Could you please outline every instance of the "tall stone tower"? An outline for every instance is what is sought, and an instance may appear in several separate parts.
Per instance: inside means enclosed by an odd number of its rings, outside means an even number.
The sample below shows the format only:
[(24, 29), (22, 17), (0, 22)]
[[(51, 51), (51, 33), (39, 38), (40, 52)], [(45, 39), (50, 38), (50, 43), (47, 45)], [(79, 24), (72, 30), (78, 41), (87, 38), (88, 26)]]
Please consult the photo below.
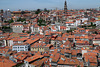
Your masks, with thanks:
[(4, 12), (2, 8), (0, 11), (1, 14), (1, 18), (0, 16), (2, 23), (4, 18), (3, 15)]
[(65, 0), (64, 9), (64, 13), (67, 13), (67, 4), (66, 0)]
[(100, 12), (100, 8), (99, 6), (99, 10)]

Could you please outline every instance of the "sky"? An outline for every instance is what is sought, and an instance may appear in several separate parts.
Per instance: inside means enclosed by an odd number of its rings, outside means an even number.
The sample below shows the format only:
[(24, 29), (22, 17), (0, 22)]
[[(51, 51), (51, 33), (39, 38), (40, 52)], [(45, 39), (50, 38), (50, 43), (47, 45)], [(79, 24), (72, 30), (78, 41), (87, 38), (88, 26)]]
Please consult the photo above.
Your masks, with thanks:
[[(39, 8), (40, 9), (44, 9), (45, 8), (50, 9), (54, 9), (58, 8), (59, 9), (63, 9), (64, 7), (64, 1), (66, 0), (6, 0), (0, 0), (0, 9), (2, 9), (7, 10), (5, 9), (16, 10), (20, 9), (23, 10), (35, 10)], [(69, 9), (81, 9), (92, 8), (96, 8), (100, 7), (100, 0), (67, 0), (65, 1), (67, 1), (68, 10)]]

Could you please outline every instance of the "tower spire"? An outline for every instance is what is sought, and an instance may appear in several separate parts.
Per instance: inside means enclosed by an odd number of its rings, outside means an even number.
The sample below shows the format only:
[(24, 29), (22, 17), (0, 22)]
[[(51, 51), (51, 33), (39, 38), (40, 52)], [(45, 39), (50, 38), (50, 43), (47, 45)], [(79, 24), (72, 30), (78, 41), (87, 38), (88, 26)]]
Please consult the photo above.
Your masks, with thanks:
[(65, 0), (64, 9), (64, 13), (68, 12), (67, 11), (67, 4), (66, 0)]

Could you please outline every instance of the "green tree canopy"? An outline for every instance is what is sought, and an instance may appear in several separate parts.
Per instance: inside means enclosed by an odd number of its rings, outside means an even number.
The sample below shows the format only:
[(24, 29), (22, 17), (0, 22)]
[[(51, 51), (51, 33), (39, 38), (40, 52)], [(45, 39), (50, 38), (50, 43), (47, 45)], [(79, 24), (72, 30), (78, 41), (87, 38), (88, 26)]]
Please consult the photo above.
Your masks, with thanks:
[(25, 14), (25, 12), (23, 11), (21, 11), (21, 14)]
[(41, 26), (46, 26), (46, 21), (42, 19), (39, 19), (38, 21), (38, 25)]
[(20, 22), (18, 21), (24, 22), (22, 21), (26, 21), (26, 19), (25, 18), (21, 18), (21, 17), (16, 21)]
[(37, 9), (35, 13), (36, 14), (38, 14), (42, 11), (39, 9)]
[(44, 8), (45, 13), (46, 12), (48, 12), (50, 11), (46, 9), (48, 8)]
[(8, 21), (8, 23), (13, 23), (14, 22), (12, 18), (11, 20)]

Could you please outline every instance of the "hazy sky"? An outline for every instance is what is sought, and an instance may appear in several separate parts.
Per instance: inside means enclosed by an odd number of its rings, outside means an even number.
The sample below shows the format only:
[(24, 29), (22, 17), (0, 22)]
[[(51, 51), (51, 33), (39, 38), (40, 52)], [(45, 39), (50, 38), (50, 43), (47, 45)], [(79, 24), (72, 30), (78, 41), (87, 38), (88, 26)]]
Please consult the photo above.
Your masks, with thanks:
[[(64, 5), (64, 1), (66, 0), (0, 0), (0, 9), (4, 9), (5, 11), (5, 9), (16, 10), (20, 9), (25, 10), (34, 10), (38, 8), (42, 9), (45, 8), (49, 8), (49, 9), (53, 8), (53, 9), (57, 7), (57, 8), (62, 9), (63, 9)], [(68, 9), (80, 9), (91, 8), (95, 8), (100, 7), (100, 0), (67, 0), (68, 5)]]

